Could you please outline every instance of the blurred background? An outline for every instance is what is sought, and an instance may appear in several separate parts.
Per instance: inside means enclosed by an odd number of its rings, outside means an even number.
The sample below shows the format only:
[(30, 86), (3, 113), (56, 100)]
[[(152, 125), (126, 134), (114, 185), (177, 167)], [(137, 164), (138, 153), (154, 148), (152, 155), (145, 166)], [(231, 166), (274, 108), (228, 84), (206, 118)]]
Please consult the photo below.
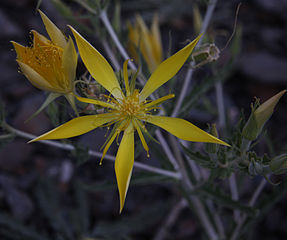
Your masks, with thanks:
[[(173, 184), (152, 176), (149, 182), (141, 180), (144, 174), (135, 170), (136, 176), (130, 187), (125, 209), (121, 215), (118, 214), (118, 196), (115, 180), (113, 164), (105, 160), (101, 167), (98, 163), (99, 159), (93, 158), (88, 159), (87, 148), (99, 151), (106, 130), (97, 130), (97, 134), (90, 133), (80, 137), (77, 151), (71, 152), (54, 148), (40, 143), (26, 144), (27, 140), (18, 137), (0, 142), (0, 239), (89, 239), (137, 239), (153, 239), (165, 218), (169, 209), (178, 201), (177, 190)], [(287, 0), (251, 0), (242, 2), (237, 24), (242, 30), (240, 41), (240, 50), (232, 67), (224, 76), (223, 90), (227, 113), (232, 125), (239, 120), (241, 108), (248, 117), (251, 103), (255, 96), (263, 101), (286, 88), (287, 82)], [(7, 122), (16, 128), (28, 133), (38, 135), (54, 127), (44, 111), (25, 125), (24, 121), (37, 110), (45, 98), (43, 92), (33, 87), (19, 71), (16, 61), (16, 53), (12, 49), (11, 39), (26, 46), (32, 41), (30, 31), (34, 29), (47, 36), (40, 17), (36, 10), (38, 1), (28, 0), (0, 1), (0, 100), (5, 106)], [(126, 31), (126, 21), (134, 18), (135, 13), (140, 13), (149, 25), (154, 12), (159, 14), (160, 26), (164, 49), (171, 47), (172, 53), (181, 48), (187, 39), (193, 39), (196, 35), (194, 28), (193, 4), (197, 4), (203, 16), (207, 1), (171, 0), (144, 1), (120, 0), (123, 29), (120, 37), (124, 40)], [(273, 208), (258, 222), (254, 223), (249, 235), (250, 239), (287, 239), (286, 200), (287, 195), (283, 191)], [(287, 97), (283, 96), (267, 126), (266, 141), (258, 146), (260, 152), (275, 152), (279, 154), (287, 151), (287, 116), (286, 111)], [(219, 0), (208, 30), (220, 50), (225, 46), (233, 30), (236, 9), (240, 1), (233, 0), (227, 1)], [(201, 231), (191, 211), (182, 211), (166, 239), (189, 240), (191, 235), (196, 239), (201, 239)], [(69, 22), (59, 13), (52, 1), (42, 0), (40, 8), (59, 28), (70, 34), (66, 26)], [(216, 115), (206, 114), (196, 109), (191, 111), (190, 118), (196, 123), (216, 121)], [(216, 66), (218, 71), (227, 64), (231, 53), (229, 46), (222, 51)], [(72, 8), (75, 15), (83, 14), (77, 4), (64, 1)], [(199, 69), (195, 75), (194, 81), (199, 81), (203, 70)], [(92, 42), (98, 49), (103, 48), (95, 36)], [(210, 90), (207, 94), (214, 99), (214, 90)], [(148, 160), (157, 165), (156, 157)], [(110, 15), (115, 2), (111, 0), (111, 8)], [(198, 82), (192, 82), (195, 87)]]

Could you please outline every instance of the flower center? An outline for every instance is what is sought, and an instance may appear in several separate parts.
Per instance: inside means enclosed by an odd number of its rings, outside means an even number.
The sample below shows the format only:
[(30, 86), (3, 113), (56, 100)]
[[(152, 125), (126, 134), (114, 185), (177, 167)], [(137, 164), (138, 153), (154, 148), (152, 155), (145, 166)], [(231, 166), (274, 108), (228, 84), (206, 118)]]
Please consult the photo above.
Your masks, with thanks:
[(126, 96), (128, 97), (124, 98), (122, 104), (120, 105), (120, 109), (121, 115), (128, 116), (130, 117), (135, 116), (141, 112), (142, 110), (142, 104), (139, 103), (139, 94), (138, 90), (135, 90), (131, 96)]

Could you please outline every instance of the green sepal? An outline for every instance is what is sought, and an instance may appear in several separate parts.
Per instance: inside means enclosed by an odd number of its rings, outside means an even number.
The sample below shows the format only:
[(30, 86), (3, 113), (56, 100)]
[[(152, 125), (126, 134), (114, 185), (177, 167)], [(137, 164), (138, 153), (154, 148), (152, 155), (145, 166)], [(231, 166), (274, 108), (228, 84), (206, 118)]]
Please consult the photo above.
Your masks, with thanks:
[(57, 98), (62, 95), (58, 93), (50, 93), (44, 102), (39, 109), (26, 120), (25, 119), (25, 123), (26, 123), (36, 116), (41, 112), (52, 102)]

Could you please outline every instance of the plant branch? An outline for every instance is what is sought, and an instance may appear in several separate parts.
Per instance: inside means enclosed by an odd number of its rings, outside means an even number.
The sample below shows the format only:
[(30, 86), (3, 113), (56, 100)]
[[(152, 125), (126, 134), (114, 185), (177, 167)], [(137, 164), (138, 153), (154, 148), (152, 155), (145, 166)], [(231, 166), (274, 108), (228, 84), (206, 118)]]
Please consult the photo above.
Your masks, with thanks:
[[(201, 201), (197, 196), (192, 195), (188, 197), (194, 207), (194, 211), (196, 212), (199, 219), (209, 238), (213, 240), (218, 239), (218, 236), (213, 226), (210, 221), (203, 203)], [(174, 136), (170, 135), (169, 135), (171, 143), (179, 164), (179, 171), (181, 174), (182, 178), (181, 180), (185, 189), (187, 190), (187, 192), (191, 191), (195, 188), (189, 178), (184, 162), (184, 161), (181, 155), (180, 148), (178, 145), (178, 142)]]
[[(232, 200), (233, 200), (237, 201), (239, 198), (237, 185), (235, 173), (232, 173), (232, 174), (229, 179), (229, 185), (231, 192)], [(233, 213), (235, 222), (238, 223), (240, 219), (240, 211), (238, 209), (234, 209)]]
[[(173, 178), (177, 180), (181, 179), (179, 174), (175, 172), (169, 171), (151, 166), (142, 163), (136, 162), (134, 162), (134, 167), (143, 170), (147, 171), (161, 175)], [(51, 146), (65, 150), (71, 151), (76, 150), (74, 146), (70, 144), (61, 143), (57, 141), (43, 140), (38, 142), (44, 144)], [(36, 136), (22, 131), (14, 128), (9, 125), (5, 123), (4, 122), (3, 127), (10, 132), (20, 137), (30, 140), (36, 138)], [(91, 150), (89, 150), (88, 153), (91, 156), (100, 158), (102, 157), (102, 153)], [(115, 161), (115, 157), (111, 155), (107, 154), (106, 153), (105, 158), (106, 159), (113, 162)]]
[[(182, 86), (180, 94), (173, 111), (171, 115), (172, 117), (176, 117), (178, 114), (184, 99), (186, 95), (189, 88), (193, 73), (193, 68), (191, 67), (195, 64), (191, 64), (193, 65), (188, 69), (185, 77), (184, 82)], [(207, 10), (205, 15), (203, 21), (201, 28), (200, 33), (204, 35), (208, 27), (210, 21), (212, 17), (215, 7), (217, 3), (217, 0), (210, 0), (208, 4)], [(201, 43), (203, 39), (203, 35), (199, 40), (197, 44), (198, 47)]]
[(222, 129), (225, 125), (226, 121), (225, 120), (225, 109), (224, 102), (223, 91), (223, 87), (221, 82), (219, 82), (215, 84), (216, 90), (216, 97), (218, 113), (218, 125), (219, 129)]
[[(250, 200), (248, 204), (251, 207), (253, 207), (255, 204), (260, 194), (264, 188), (267, 182), (264, 178), (263, 178), (260, 183), (257, 187)], [(247, 215), (245, 214), (243, 214), (240, 219), (236, 227), (233, 232), (231, 237), (230, 240), (236, 240), (239, 236), (241, 228), (246, 220), (247, 219)]]
[(106, 42), (108, 41), (102, 41), (103, 46), (108, 56), (112, 63), (115, 70), (118, 71), (122, 68), (121, 67), (118, 61), (115, 56), (115, 55), (111, 49), (108, 43)]
[(171, 210), (166, 219), (154, 237), (153, 240), (163, 240), (167, 238), (168, 233), (169, 229), (173, 226), (182, 210), (187, 206), (187, 201), (184, 199), (183, 199), (177, 203)]

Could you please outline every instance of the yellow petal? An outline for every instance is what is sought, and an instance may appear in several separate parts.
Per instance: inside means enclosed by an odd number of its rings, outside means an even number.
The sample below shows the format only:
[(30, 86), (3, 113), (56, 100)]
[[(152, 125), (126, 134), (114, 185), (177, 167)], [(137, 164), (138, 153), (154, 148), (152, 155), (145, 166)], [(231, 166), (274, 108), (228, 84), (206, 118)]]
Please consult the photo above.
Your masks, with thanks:
[(17, 54), (17, 58), (20, 60), (24, 58), (26, 50), (26, 47), (25, 47), (14, 41), (11, 41), (11, 42), (13, 45)]
[(163, 97), (159, 98), (144, 105), (145, 108), (149, 108), (153, 106), (158, 105), (165, 101), (167, 101), (167, 100), (175, 97), (175, 95), (174, 94), (170, 94), (168, 95), (167, 95)]
[(72, 31), (77, 43), (78, 49), (81, 57), (85, 65), (90, 73), (95, 79), (99, 83), (113, 95), (116, 99), (122, 99), (123, 95), (118, 81), (112, 68), (110, 65), (102, 55), (71, 26), (69, 26)]
[(145, 85), (140, 94), (140, 99), (141, 103), (143, 101), (158, 88), (170, 79), (178, 72), (185, 62), (191, 53), (201, 36), (201, 35), (194, 40), (185, 47), (170, 57), (160, 64), (152, 74)]
[(74, 81), (76, 76), (77, 60), (77, 52), (76, 52), (74, 44), (71, 38), (69, 38), (68, 42), (64, 49), (62, 59), (62, 64), (65, 72), (65, 76), (67, 77), (66, 81), (68, 81), (71, 89), (71, 91), (74, 87)]
[(144, 58), (148, 65), (150, 71), (154, 70), (155, 63), (153, 53), (153, 48), (151, 34), (148, 29), (144, 21), (140, 15), (136, 15), (136, 27), (138, 28), (140, 44), (140, 48), (142, 55), (143, 53)]
[(39, 44), (40, 46), (44, 45), (51, 44), (51, 41), (46, 38), (46, 37), (34, 30), (31, 31), (33, 35), (33, 46), (37, 46)]
[(153, 18), (153, 20), (151, 28), (151, 35), (152, 41), (153, 53), (155, 60), (156, 64), (158, 65), (161, 63), (162, 59), (162, 49), (161, 38), (159, 28), (159, 23), (158, 16), (156, 13)]
[(47, 32), (51, 39), (53, 43), (62, 48), (64, 48), (66, 44), (67, 44), (66, 39), (64, 35), (61, 31), (61, 30), (57, 28), (57, 27), (42, 11), (38, 10), (39, 11), (43, 22), (45, 26)]
[(22, 72), (31, 83), (36, 87), (42, 90), (46, 91), (50, 91), (54, 92), (55, 90), (56, 89), (52, 86), (50, 84), (48, 81), (26, 64), (18, 60), (17, 60)]
[(122, 211), (124, 204), (132, 172), (133, 165), (134, 161), (134, 136), (133, 127), (131, 123), (125, 131), (119, 147), (116, 157), (115, 166), (115, 170), (117, 181), (120, 199), (120, 212)]
[(128, 27), (128, 40), (129, 38), (128, 45), (128, 50), (130, 53), (133, 59), (137, 62), (139, 61), (137, 49), (137, 47), (139, 43), (139, 35), (138, 31), (136, 31), (135, 27), (134, 29), (130, 22), (127, 23)]
[(149, 156), (149, 148), (147, 144), (140, 128), (140, 125), (137, 119), (136, 118), (133, 122), (134, 125), (140, 138), (141, 142), (143, 146), (143, 147), (147, 153), (148, 158)]
[(115, 132), (112, 136), (107, 143), (104, 148), (100, 162), (100, 166), (102, 164), (102, 160), (103, 160), (108, 150), (115, 139), (119, 134), (118, 130), (117, 132), (116, 130)]
[(145, 121), (160, 127), (177, 137), (184, 140), (196, 142), (205, 142), (221, 144), (223, 145), (230, 146), (230, 145), (211, 135), (202, 130), (189, 122), (183, 119), (177, 118), (158, 116), (150, 116), (149, 118), (145, 119)]
[(111, 114), (100, 114), (96, 115), (93, 115), (83, 116), (75, 118), (44, 134), (28, 142), (33, 142), (41, 140), (56, 139), (61, 139), (73, 137), (81, 135), (90, 131), (114, 119), (114, 116)]
[(117, 107), (115, 105), (105, 102), (98, 100), (86, 98), (77, 96), (78, 95), (73, 95), (81, 102), (88, 103), (97, 105), (113, 109), (117, 109)]

